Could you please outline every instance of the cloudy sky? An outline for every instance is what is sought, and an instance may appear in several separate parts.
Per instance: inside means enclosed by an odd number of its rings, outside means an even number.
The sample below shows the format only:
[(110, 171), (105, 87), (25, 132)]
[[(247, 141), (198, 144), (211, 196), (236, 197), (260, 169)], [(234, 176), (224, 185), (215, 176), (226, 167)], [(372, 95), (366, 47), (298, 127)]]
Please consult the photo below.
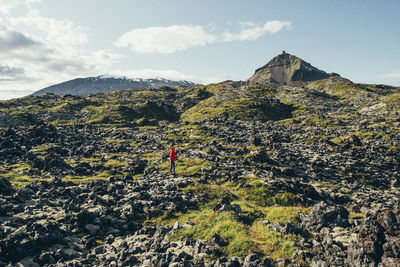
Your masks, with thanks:
[(319, 0), (300, 1), (296, 0), (221, 0), (215, 1), (205, 0), (0, 0), (0, 99), (8, 99), (23, 96), (47, 86), (79, 77), (95, 76), (104, 74), (146, 78), (159, 77), (177, 80), (189, 80), (202, 83), (218, 82), (229, 79), (236, 80), (245, 80), (253, 74), (255, 69), (263, 65), (283, 50), (300, 57), (317, 67), (328, 72), (336, 72), (356, 82), (393, 84), (400, 85), (400, 1), (350, 0), (323, 1)]

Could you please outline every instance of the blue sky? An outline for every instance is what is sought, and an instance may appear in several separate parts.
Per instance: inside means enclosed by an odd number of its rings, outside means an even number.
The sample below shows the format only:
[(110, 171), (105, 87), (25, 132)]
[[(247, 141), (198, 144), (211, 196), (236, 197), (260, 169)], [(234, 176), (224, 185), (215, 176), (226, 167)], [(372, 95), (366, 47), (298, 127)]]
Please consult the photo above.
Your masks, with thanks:
[(329, 1), (319, 0), (298, 1), (238, 0), (199, 1), (192, 0), (0, 0), (0, 100), (23, 96), (44, 87), (78, 77), (95, 76), (105, 74), (135, 77), (160, 77), (177, 80), (184, 79), (202, 83), (219, 82), (227, 79), (245, 80), (253, 74), (255, 69), (265, 64), (283, 50), (302, 58), (316, 67), (329, 72), (335, 72), (355, 82), (400, 85), (400, 1), (346, 0)]

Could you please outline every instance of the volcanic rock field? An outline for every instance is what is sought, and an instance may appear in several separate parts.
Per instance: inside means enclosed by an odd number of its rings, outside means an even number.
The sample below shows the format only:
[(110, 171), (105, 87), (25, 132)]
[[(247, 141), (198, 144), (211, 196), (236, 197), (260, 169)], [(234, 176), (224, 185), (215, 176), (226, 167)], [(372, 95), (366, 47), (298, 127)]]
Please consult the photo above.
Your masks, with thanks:
[[(304, 82), (298, 79), (289, 84), (271, 80), (262, 83), (229, 81), (204, 86), (148, 89), (130, 89), (86, 96), (58, 95), (51, 94), (32, 96), (0, 102), (0, 266), (400, 266), (400, 88), (381, 85), (355, 84), (337, 75), (327, 75), (325, 79)], [(178, 153), (176, 176), (169, 174), (169, 147), (173, 143)]]

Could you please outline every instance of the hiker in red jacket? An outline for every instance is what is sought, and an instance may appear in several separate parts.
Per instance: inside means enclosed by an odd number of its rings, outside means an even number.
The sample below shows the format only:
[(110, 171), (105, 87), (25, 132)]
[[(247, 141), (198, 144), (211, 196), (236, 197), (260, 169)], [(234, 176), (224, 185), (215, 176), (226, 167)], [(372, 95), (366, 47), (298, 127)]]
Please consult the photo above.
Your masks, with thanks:
[(170, 169), (170, 173), (173, 175), (175, 175), (175, 162), (177, 153), (174, 148), (172, 144), (170, 147), (171, 151), (170, 152), (170, 163), (171, 161)]

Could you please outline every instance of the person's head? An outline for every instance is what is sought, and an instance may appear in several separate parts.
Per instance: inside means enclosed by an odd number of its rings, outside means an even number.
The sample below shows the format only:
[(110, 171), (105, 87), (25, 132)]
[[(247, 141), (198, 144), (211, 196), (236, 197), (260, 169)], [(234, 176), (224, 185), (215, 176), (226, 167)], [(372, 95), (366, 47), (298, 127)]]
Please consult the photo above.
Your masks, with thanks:
[(170, 146), (171, 149), (174, 149), (174, 145), (172, 143)]

